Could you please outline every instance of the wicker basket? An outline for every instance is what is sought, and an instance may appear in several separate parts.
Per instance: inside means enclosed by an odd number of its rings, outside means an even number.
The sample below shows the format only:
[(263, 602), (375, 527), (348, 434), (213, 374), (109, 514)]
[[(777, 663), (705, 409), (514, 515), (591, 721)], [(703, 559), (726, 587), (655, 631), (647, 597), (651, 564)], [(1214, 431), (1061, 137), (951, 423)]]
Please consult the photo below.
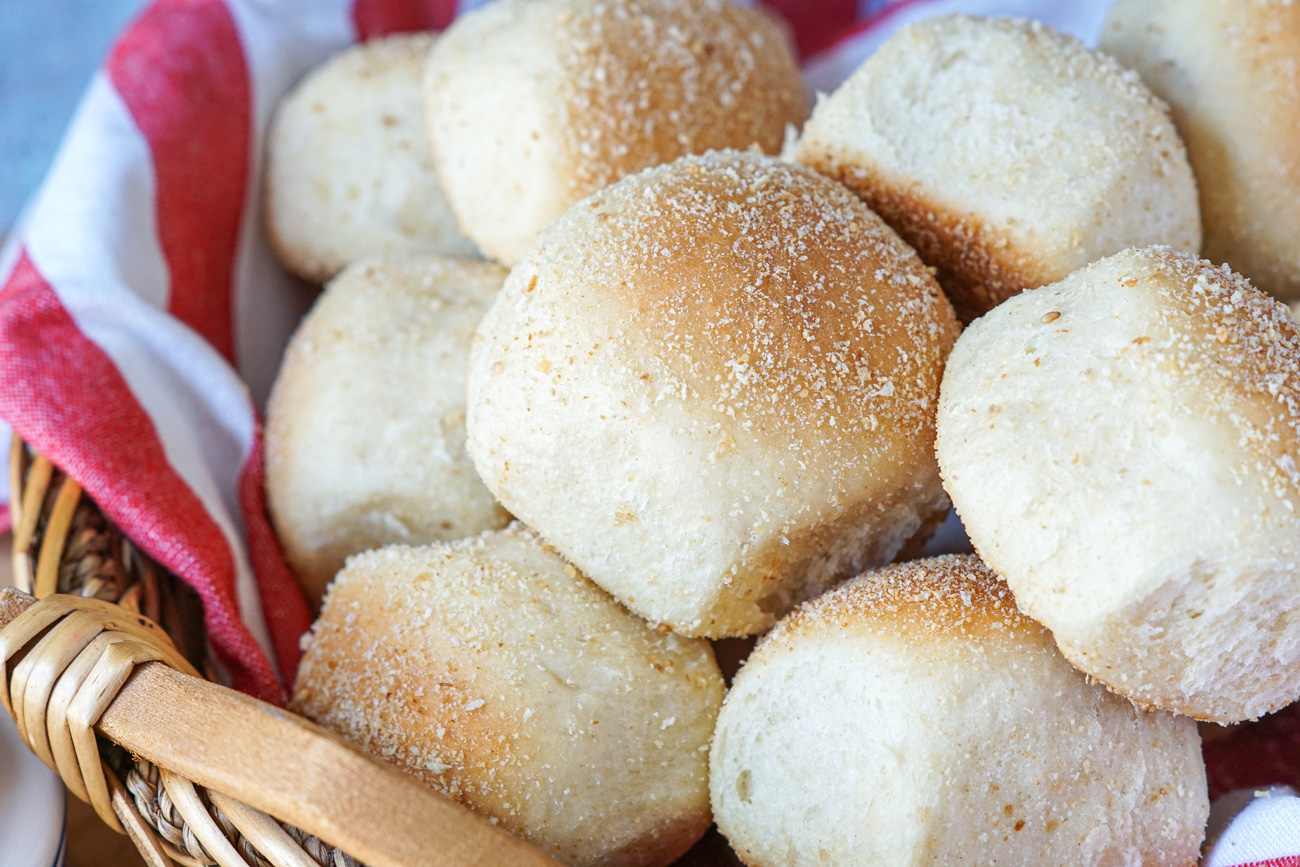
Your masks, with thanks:
[(374, 867), (488, 864), (555, 865), (548, 857), (396, 770), (371, 759), (310, 722), (210, 682), (198, 673), (208, 669), (201, 602), (191, 589), (136, 548), (71, 478), (15, 437), (10, 462), (16, 591), (0, 593), (0, 697), (27, 745), (112, 827), (129, 835), (151, 867), (179, 864), (230, 867), (351, 867), (364, 861)]

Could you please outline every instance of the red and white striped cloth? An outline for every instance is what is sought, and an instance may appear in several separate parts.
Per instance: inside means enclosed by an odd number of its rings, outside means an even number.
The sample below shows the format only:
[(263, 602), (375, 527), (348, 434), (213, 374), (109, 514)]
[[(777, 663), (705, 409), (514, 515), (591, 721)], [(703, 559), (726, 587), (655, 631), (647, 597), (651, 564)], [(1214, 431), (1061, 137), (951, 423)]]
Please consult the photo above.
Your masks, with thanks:
[[(202, 595), (212, 649), (234, 687), (277, 702), (297, 667), (299, 637), (309, 625), (309, 610), (282, 557), (265, 512), (258, 406), (267, 393), (288, 336), (312, 298), (312, 291), (285, 275), (274, 263), (264, 240), (259, 203), (261, 143), (277, 99), (308, 70), (351, 42), (390, 32), (443, 27), (477, 0), (154, 0), (118, 40), (87, 92), (49, 174), (0, 256), (0, 418), (70, 474), (145, 551), (190, 583)], [(1101, 0), (766, 0), (790, 20), (811, 86), (831, 90), (899, 25), (950, 11), (1035, 17), (1094, 44), (1109, 4)], [(1300, 713), (1287, 711), (1206, 746), (1213, 793), (1278, 782), (1300, 785)], [(1257, 798), (1222, 835), (1206, 866), (1300, 865), (1300, 798)]]

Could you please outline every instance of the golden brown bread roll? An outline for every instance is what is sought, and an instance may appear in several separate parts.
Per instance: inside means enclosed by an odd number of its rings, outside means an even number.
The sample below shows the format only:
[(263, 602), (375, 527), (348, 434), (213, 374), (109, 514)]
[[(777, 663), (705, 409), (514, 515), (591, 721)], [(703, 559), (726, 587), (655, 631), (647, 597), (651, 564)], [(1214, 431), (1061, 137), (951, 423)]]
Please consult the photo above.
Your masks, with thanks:
[(772, 154), (780, 150), (786, 125), (802, 123), (809, 106), (798, 68), (781, 28), (765, 13), (723, 0), (501, 0), (459, 17), (440, 39), (428, 62), (425, 103), (435, 163), (452, 207), (465, 231), (488, 255), (508, 265), (518, 261), (536, 233), (585, 196), (630, 173), (712, 148), (756, 146)]
[(764, 155), (730, 151), (689, 157), (624, 179), (580, 203), (540, 235), (481, 323), (471, 355), (468, 421), (470, 454), (489, 489), (509, 508), (633, 611), (689, 635), (715, 637), (762, 632), (792, 606), (860, 569), (889, 561), (911, 537), (928, 529), (947, 510), (933, 455), (933, 417), (938, 379), (957, 328), (951, 309), (915, 253), (844, 187), (809, 170)]
[(295, 688), (294, 703), (303, 713), (487, 816), (567, 864), (667, 866), (708, 829), (707, 747), (725, 688), (708, 643), (657, 632), (590, 583), (532, 533), (517, 525), (471, 539), (419, 548), (394, 546), (353, 556), (332, 587), (308, 641)]

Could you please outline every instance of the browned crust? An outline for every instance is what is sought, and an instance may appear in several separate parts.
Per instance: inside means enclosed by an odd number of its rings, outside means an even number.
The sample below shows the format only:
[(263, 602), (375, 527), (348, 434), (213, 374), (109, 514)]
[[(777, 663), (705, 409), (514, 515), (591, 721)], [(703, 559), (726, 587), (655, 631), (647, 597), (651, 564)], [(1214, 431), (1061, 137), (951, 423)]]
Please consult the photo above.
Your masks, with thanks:
[(711, 149), (756, 147), (772, 155), (781, 150), (786, 124), (801, 125), (810, 112), (809, 99), (786, 34), (770, 15), (736, 4), (669, 0), (617, 0), (600, 6), (582, 2), (560, 3), (568, 8), (561, 61), (568, 74), (568, 91), (565, 95), (569, 149), (574, 158), (573, 197), (575, 201), (633, 172)]
[[(354, 580), (334, 585), (323, 617), (313, 626), (312, 643), (300, 666), (292, 700), (293, 709), (483, 814), (506, 817), (505, 825), (510, 826), (509, 794), (483, 781), (492, 780), (501, 768), (514, 766), (518, 750), (527, 746), (514, 736), (522, 728), (513, 711), (501, 719), (497, 697), (515, 690), (492, 676), (469, 649), (455, 645), (450, 636), (442, 648), (424, 647), (418, 659), (405, 652), (400, 632), (403, 612), (381, 601), (385, 593), (381, 582), (353, 576)], [(439, 774), (425, 754), (433, 732), (443, 733), (437, 739), (438, 756), (447, 769)], [(421, 665), (434, 660), (437, 670)], [(474, 712), (476, 703), (483, 706), (483, 712)]]
[(809, 163), (822, 172), (842, 182), (856, 193), (909, 244), (916, 249), (923, 261), (935, 269), (937, 279), (962, 323), (967, 324), (993, 307), (1027, 288), (1034, 288), (1064, 276), (1049, 274), (1047, 266), (1013, 250), (1009, 239), (985, 226), (969, 215), (961, 216), (912, 190), (862, 169), (825, 157), (809, 156)]
[[(591, 257), (618, 251), (617, 262), (584, 265), (593, 275), (582, 283), (619, 285), (629, 329), (651, 344), (645, 349), (665, 374), (701, 392), (722, 411), (753, 421), (755, 432), (816, 439), (819, 448), (893, 427), (919, 431), (933, 427), (934, 405), (925, 405), (937, 391), (943, 363), (960, 330), (947, 303), (922, 262), (873, 213), (836, 184), (807, 169), (756, 155), (731, 151), (687, 158), (642, 175), (638, 184), (608, 188), (566, 221), (569, 234), (581, 232), (589, 239)], [(715, 375), (739, 362), (754, 372), (744, 387), (715, 386)]]
[[(667, 863), (690, 847), (710, 824), (704, 755), (695, 750), (708, 741), (700, 721), (713, 719), (724, 688), (709, 645), (657, 635), (581, 577), (520, 524), (506, 530), (448, 544), (418, 548), (396, 546), (355, 556), (331, 587), (301, 663), (293, 699), (294, 707), (333, 731), (563, 859), (648, 867)], [(614, 654), (604, 660), (624, 674), (619, 688), (568, 677), (548, 667), (563, 645), (597, 643), (597, 629), (607, 627)], [(657, 696), (659, 708), (689, 709), (691, 731), (676, 753), (670, 744), (659, 766), (643, 752), (624, 752), (636, 737), (643, 749), (660, 748), (682, 728), (660, 735), (635, 711), (619, 715), (629, 705), (641, 710)], [(616, 773), (621, 768), (663, 792), (665, 798), (637, 800), (651, 815), (619, 826), (596, 798), (643, 797)], [(556, 680), (566, 686), (554, 700), (544, 698)], [(597, 739), (597, 732), (608, 732), (603, 744), (617, 743), (617, 756)], [(595, 742), (597, 754), (581, 761), (581, 751)], [(559, 829), (541, 821), (548, 815), (560, 824)], [(679, 770), (658, 771), (673, 761)], [(590, 658), (575, 667), (598, 665)]]
[(802, 635), (864, 630), (910, 641), (939, 636), (977, 640), (989, 639), (1006, 644), (1022, 644), (1025, 637), (1037, 634), (1047, 643), (1046, 630), (1020, 612), (1007, 585), (987, 566), (974, 555), (952, 555), (892, 565), (860, 576), (837, 590), (813, 600), (782, 621), (769, 637), (776, 642)]

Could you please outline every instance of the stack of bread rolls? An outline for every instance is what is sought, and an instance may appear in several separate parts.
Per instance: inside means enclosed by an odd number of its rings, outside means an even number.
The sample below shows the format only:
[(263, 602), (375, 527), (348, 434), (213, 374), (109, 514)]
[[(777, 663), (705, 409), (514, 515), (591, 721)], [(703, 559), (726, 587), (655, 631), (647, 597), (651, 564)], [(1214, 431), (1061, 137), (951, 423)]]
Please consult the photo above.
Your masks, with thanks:
[[(943, 16), (903, 29), (812, 111), (782, 26), (764, 12), (718, 0), (501, 0), (462, 16), (446, 32), (367, 43), (327, 63), (286, 99), (275, 122), (266, 200), (271, 233), (287, 268), (330, 284), (291, 342), (268, 410), (268, 499), (287, 556), (319, 610), (293, 692), (295, 708), (572, 865), (670, 865), (715, 822), (745, 864), (1196, 864), (1209, 807), (1196, 720), (1236, 724), (1300, 698), (1300, 435), (1300, 331), (1286, 309), (1241, 274), (1286, 297), (1300, 265), (1281, 234), (1254, 229), (1300, 198), (1287, 103), (1243, 133), (1217, 68), (1264, 93), (1294, 93), (1294, 64), (1264, 65), (1279, 40), (1300, 51), (1300, 4), (1196, 1), (1205, 18), (1232, 24), (1231, 50), (1185, 76), (1168, 70), (1194, 56), (1201, 36), (1183, 4), (1119, 0), (1101, 53), (1035, 22)], [(978, 555), (917, 559), (953, 505)], [(757, 638), (757, 647), (727, 689), (711, 641)]]

